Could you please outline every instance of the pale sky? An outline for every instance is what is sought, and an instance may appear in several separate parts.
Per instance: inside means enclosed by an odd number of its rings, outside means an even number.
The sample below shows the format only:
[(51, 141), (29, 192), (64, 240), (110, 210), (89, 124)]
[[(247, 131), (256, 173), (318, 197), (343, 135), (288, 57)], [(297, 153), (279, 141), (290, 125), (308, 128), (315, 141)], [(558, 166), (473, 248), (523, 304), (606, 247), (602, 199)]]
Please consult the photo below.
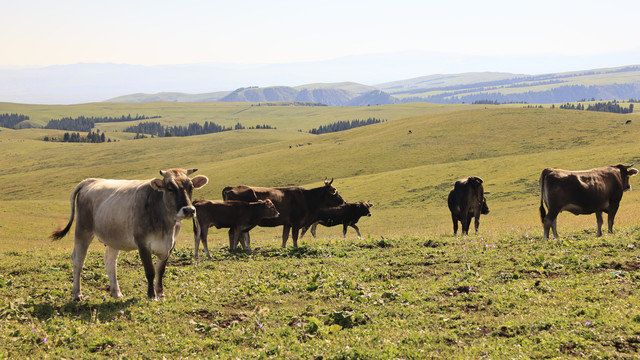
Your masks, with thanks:
[(466, 0), (452, 1), (368, 0), (364, 1), (330, 0), (311, 1), (267, 0), (224, 1), (210, 0), (151, 1), (123, 0), (98, 1), (78, 0), (0, 0), (0, 66), (23, 66), (105, 62), (142, 65), (212, 63), (281, 63), (328, 60), (350, 55), (415, 50), (478, 55), (523, 55), (546, 54), (583, 55), (623, 51), (639, 48), (638, 23), (640, 19), (640, 1), (611, 0), (607, 1), (566, 1)]

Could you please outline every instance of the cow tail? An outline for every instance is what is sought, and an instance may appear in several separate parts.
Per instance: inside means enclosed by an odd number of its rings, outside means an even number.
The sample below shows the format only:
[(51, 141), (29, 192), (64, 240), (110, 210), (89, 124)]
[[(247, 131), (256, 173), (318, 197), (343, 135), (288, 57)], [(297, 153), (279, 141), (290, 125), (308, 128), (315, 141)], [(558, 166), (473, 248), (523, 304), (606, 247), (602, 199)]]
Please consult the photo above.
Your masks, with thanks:
[(545, 169), (541, 174), (539, 182), (540, 188), (540, 205), (539, 209), (541, 220), (544, 224), (544, 218), (546, 217), (546, 213), (544, 203), (544, 184), (545, 178), (547, 174), (547, 169)]
[(84, 186), (86, 182), (83, 181), (77, 185), (74, 190), (71, 196), (70, 203), (71, 201), (71, 212), (70, 219), (68, 223), (64, 229), (54, 231), (50, 237), (50, 239), (54, 241), (59, 240), (65, 236), (69, 231), (74, 220), (75, 215), (76, 199), (79, 192)]

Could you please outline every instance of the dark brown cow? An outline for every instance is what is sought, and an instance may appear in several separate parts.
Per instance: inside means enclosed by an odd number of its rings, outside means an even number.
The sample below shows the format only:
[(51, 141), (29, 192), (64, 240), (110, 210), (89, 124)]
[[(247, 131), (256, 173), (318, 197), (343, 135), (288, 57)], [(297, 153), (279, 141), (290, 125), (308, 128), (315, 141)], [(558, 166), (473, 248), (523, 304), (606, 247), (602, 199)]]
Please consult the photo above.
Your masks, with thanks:
[(453, 223), (454, 234), (457, 234), (458, 226), (458, 220), (462, 226), (461, 234), (464, 235), (468, 234), (472, 216), (475, 220), (474, 222), (476, 234), (478, 230), (480, 215), (490, 213), (484, 195), (489, 193), (484, 191), (482, 178), (471, 176), (466, 179), (457, 180), (454, 185), (454, 189), (451, 190), (448, 197), (448, 206), (450, 210)]
[[(164, 179), (138, 180), (114, 180), (89, 178), (82, 181), (75, 188), (71, 196), (71, 217), (66, 227), (53, 233), (50, 238), (57, 240), (65, 236), (69, 230), (76, 215), (75, 243), (72, 255), (73, 265), (73, 286), (72, 293), (74, 300), (82, 300), (81, 283), (81, 275), (88, 248), (94, 236), (106, 246), (104, 259), (109, 279), (111, 295), (115, 298), (122, 297), (116, 275), (117, 259), (120, 251), (138, 250), (144, 267), (148, 285), (147, 295), (149, 299), (156, 299), (163, 296), (163, 276), (168, 258), (174, 247), (183, 219), (193, 217), (196, 211), (191, 201), (193, 189), (202, 187), (207, 184), (209, 178), (200, 175), (190, 179), (188, 176), (197, 170), (172, 169), (160, 172)], [(157, 259), (154, 269), (152, 254), (156, 255)], [(154, 288), (154, 279), (157, 275), (156, 282)]]
[[(568, 211), (576, 215), (595, 213), (597, 222), (597, 237), (602, 235), (601, 227), (603, 223), (602, 212), (608, 213), (608, 231), (612, 234), (614, 219), (624, 191), (630, 190), (629, 177), (637, 175), (638, 170), (622, 164), (618, 164), (584, 171), (568, 171), (559, 169), (547, 168), (542, 171), (539, 182), (541, 190), (540, 214), (544, 229), (544, 239), (548, 239), (550, 227), (553, 231), (554, 238), (558, 238), (557, 229), (557, 215), (563, 211)], [(548, 213), (544, 210), (546, 205)]]
[[(282, 248), (286, 247), (286, 243), (291, 229), (294, 247), (298, 246), (297, 242), (299, 230), (304, 226), (311, 223), (320, 208), (342, 205), (344, 201), (336, 189), (332, 186), (333, 180), (329, 181), (325, 179), (324, 185), (313, 189), (306, 189), (298, 186), (268, 188), (264, 187), (252, 187), (243, 185), (232, 187), (227, 187), (223, 190), (222, 195), (224, 200), (256, 201), (270, 199), (280, 213), (280, 217), (273, 219), (263, 219), (258, 226), (271, 227), (283, 225), (282, 242)], [(247, 233), (247, 244), (250, 245), (250, 240)]]
[(360, 202), (352, 203), (348, 202), (338, 207), (325, 208), (319, 209), (316, 220), (309, 226), (304, 227), (300, 236), (301, 239), (310, 227), (314, 239), (316, 236), (316, 228), (318, 224), (329, 227), (343, 224), (343, 236), (345, 239), (348, 226), (350, 226), (355, 229), (359, 238), (362, 237), (356, 224), (362, 216), (372, 216), (369, 209), (374, 205), (365, 201)]
[(193, 203), (195, 207), (197, 216), (193, 219), (194, 227), (195, 259), (198, 259), (199, 244), (201, 240), (207, 257), (211, 258), (208, 248), (207, 237), (208, 229), (213, 226), (217, 228), (229, 228), (230, 235), (234, 234), (235, 238), (230, 237), (230, 249), (235, 249), (239, 240), (245, 249), (250, 250), (249, 245), (244, 243), (244, 240), (241, 235), (248, 232), (256, 226), (261, 220), (271, 218), (277, 218), (279, 214), (271, 200), (252, 202), (248, 202), (231, 200), (225, 201), (198, 200)]

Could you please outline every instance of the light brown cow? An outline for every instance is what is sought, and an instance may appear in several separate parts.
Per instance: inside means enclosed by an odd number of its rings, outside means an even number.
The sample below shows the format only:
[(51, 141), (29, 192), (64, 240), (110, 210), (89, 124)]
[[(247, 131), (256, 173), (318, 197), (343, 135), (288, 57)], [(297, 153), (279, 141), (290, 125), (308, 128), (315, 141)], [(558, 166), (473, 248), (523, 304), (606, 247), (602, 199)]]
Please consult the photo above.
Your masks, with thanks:
[[(137, 250), (143, 263), (148, 284), (147, 295), (149, 299), (156, 299), (163, 296), (163, 276), (168, 258), (173, 249), (183, 219), (193, 217), (196, 211), (191, 201), (193, 189), (205, 186), (208, 181), (208, 177), (200, 175), (191, 179), (187, 177), (198, 169), (172, 169), (160, 172), (164, 179), (138, 180), (116, 180), (89, 178), (84, 180), (77, 185), (71, 196), (71, 217), (66, 227), (53, 233), (50, 238), (57, 240), (65, 236), (69, 230), (76, 215), (75, 243), (72, 255), (73, 265), (73, 286), (72, 293), (74, 300), (82, 300), (81, 275), (88, 248), (94, 236), (106, 246), (104, 260), (109, 278), (111, 296), (115, 298), (122, 296), (116, 275), (117, 259), (120, 251), (128, 251)], [(157, 260), (154, 268), (152, 254), (156, 255)]]
[[(544, 230), (544, 239), (549, 239), (549, 229), (553, 230), (554, 238), (558, 238), (557, 229), (557, 215), (563, 211), (568, 211), (576, 215), (595, 213), (597, 222), (597, 237), (602, 235), (601, 227), (603, 223), (602, 212), (608, 213), (608, 227), (609, 233), (613, 232), (614, 219), (619, 207), (623, 192), (631, 189), (629, 178), (637, 174), (638, 170), (622, 164), (618, 164), (584, 171), (568, 171), (559, 169), (547, 168), (542, 171), (539, 182), (541, 190), (541, 197), (539, 210)], [(548, 213), (544, 210), (546, 205)]]
[(217, 228), (229, 228), (230, 239), (230, 249), (235, 249), (239, 241), (242, 243), (243, 248), (250, 251), (250, 244), (246, 244), (243, 236), (256, 226), (262, 219), (277, 218), (279, 214), (271, 200), (266, 201), (248, 202), (231, 200), (223, 201), (197, 200), (193, 203), (196, 209), (197, 217), (193, 218), (194, 227), (195, 259), (198, 259), (199, 244), (201, 240), (207, 257), (211, 258), (208, 248), (207, 237), (208, 229), (213, 226)]

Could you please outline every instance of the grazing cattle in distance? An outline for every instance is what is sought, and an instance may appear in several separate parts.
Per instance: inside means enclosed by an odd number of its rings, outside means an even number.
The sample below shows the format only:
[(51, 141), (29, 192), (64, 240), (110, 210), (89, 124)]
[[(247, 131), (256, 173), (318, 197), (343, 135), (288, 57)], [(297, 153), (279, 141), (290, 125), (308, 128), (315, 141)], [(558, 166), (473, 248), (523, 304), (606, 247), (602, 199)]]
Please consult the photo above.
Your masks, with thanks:
[(631, 124), (632, 122), (632, 120), (628, 120), (624, 123), (627, 125)]
[(484, 191), (482, 178), (471, 176), (466, 179), (457, 180), (448, 196), (448, 206), (452, 216), (454, 234), (457, 234), (458, 226), (458, 220), (461, 224), (462, 228), (461, 235), (468, 235), (469, 228), (471, 223), (471, 218), (475, 219), (474, 223), (476, 234), (478, 230), (480, 215), (489, 213), (489, 209), (487, 205), (484, 195), (489, 193)]
[[(222, 194), (224, 200), (238, 200), (251, 202), (270, 199), (280, 213), (279, 218), (262, 220), (258, 225), (265, 227), (283, 226), (282, 241), (282, 247), (285, 248), (290, 229), (294, 247), (298, 246), (297, 242), (299, 230), (310, 223), (315, 219), (319, 208), (337, 206), (345, 203), (336, 188), (332, 186), (333, 180), (329, 181), (325, 179), (323, 186), (311, 189), (306, 189), (298, 186), (282, 187), (252, 187), (243, 185), (224, 188)], [(250, 245), (250, 239), (247, 233), (247, 244)]]
[[(263, 219), (279, 217), (279, 214), (271, 200), (266, 201), (248, 202), (231, 200), (225, 201), (195, 200), (193, 203), (196, 209), (197, 216), (193, 218), (194, 230), (195, 254), (195, 259), (198, 259), (199, 244), (201, 240), (207, 257), (211, 258), (208, 248), (207, 237), (208, 229), (213, 226), (217, 228), (229, 228), (230, 239), (230, 249), (235, 249), (239, 240), (245, 250), (250, 250), (250, 246), (245, 243), (241, 235), (248, 232), (252, 229)], [(230, 237), (233, 233), (235, 237)]]
[[(111, 295), (116, 299), (122, 296), (117, 279), (117, 259), (120, 251), (138, 250), (145, 272), (148, 284), (147, 295), (149, 299), (157, 299), (163, 296), (163, 277), (167, 261), (173, 249), (183, 219), (193, 217), (197, 211), (191, 202), (192, 190), (205, 186), (208, 182), (208, 177), (200, 175), (190, 178), (188, 177), (198, 169), (171, 169), (160, 172), (164, 179), (138, 180), (117, 180), (90, 178), (84, 180), (76, 186), (71, 196), (71, 216), (66, 228), (54, 232), (50, 237), (57, 241), (66, 235), (76, 216), (75, 238), (74, 249), (72, 253), (73, 269), (73, 284), (72, 293), (74, 300), (82, 300), (81, 275), (88, 248), (94, 236), (106, 246), (104, 260), (108, 275)], [(154, 268), (152, 254), (156, 255), (157, 260)]]
[(310, 227), (314, 239), (316, 236), (316, 228), (318, 224), (328, 227), (343, 224), (343, 236), (345, 239), (348, 226), (350, 226), (355, 229), (359, 238), (362, 237), (356, 224), (362, 216), (371, 216), (370, 209), (374, 204), (364, 201), (352, 203), (348, 202), (337, 207), (323, 208), (318, 211), (317, 218), (310, 226), (305, 226), (300, 236), (301, 239)]
[[(614, 220), (624, 191), (630, 190), (629, 178), (637, 174), (638, 170), (629, 165), (618, 164), (584, 171), (569, 171), (551, 168), (547, 168), (542, 171), (539, 182), (541, 191), (541, 197), (539, 210), (544, 230), (544, 239), (548, 239), (550, 227), (553, 231), (554, 238), (558, 238), (557, 229), (557, 215), (563, 211), (568, 211), (576, 215), (595, 213), (597, 222), (597, 237), (602, 235), (601, 227), (603, 223), (602, 212), (608, 213), (608, 231), (612, 234)], [(548, 212), (544, 211), (546, 205)]]

